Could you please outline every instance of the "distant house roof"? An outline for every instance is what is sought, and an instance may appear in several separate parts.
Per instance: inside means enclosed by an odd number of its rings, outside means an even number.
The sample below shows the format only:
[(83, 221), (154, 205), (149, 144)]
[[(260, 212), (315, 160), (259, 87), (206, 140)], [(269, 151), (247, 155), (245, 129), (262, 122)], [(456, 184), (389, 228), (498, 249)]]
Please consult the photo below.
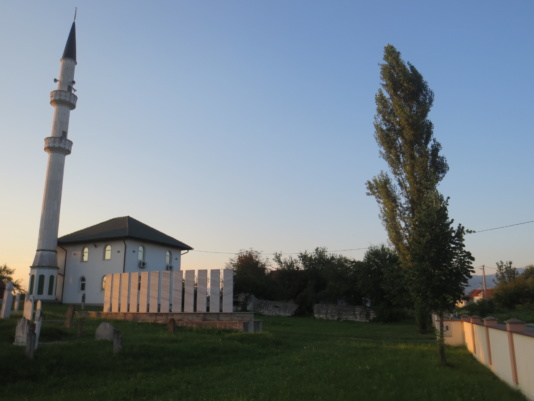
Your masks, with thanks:
[(192, 250), (193, 248), (188, 245), (169, 236), (129, 216), (125, 216), (112, 219), (58, 238), (58, 244), (68, 244), (85, 243), (95, 241), (100, 241), (121, 239), (125, 239), (129, 238), (156, 244), (167, 246), (184, 250)]

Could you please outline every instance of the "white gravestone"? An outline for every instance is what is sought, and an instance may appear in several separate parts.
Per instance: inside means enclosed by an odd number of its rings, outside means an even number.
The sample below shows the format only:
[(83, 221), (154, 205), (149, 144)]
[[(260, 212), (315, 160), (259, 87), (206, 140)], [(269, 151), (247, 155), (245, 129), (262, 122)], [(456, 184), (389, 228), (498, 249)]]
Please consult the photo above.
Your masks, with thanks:
[(159, 304), (159, 277), (160, 271), (154, 271), (150, 273), (150, 288), (149, 313), (157, 313)]
[(135, 272), (136, 273), (130, 273), (130, 304), (129, 311), (132, 312), (137, 312), (138, 310), (139, 297), (140, 277), (139, 273)]
[(111, 312), (111, 296), (113, 280), (113, 274), (109, 274), (105, 276), (104, 293), (104, 297), (103, 312)]
[(33, 309), (34, 307), (33, 296), (29, 295), (31, 296), (27, 296), (24, 304), (24, 308), (23, 317), (29, 321), (33, 321)]
[(207, 270), (198, 270), (197, 275), (197, 304), (196, 313), (203, 313), (207, 311)]
[(121, 287), (120, 304), (119, 311), (122, 312), (128, 312), (129, 300), (129, 293), (130, 289), (129, 282), (130, 277), (129, 273), (123, 273), (120, 275), (121, 279)]
[(41, 315), (42, 311), (42, 304), (41, 300), (36, 301), (35, 317), (35, 321), (34, 319), (35, 327), (35, 345), (34, 349), (36, 350), (38, 346), (39, 342), (40, 332), (42, 323), (42, 319)]
[(178, 313), (182, 312), (182, 304), (183, 282), (183, 272), (180, 270), (172, 272), (172, 301), (171, 299), (172, 305), (172, 313)]
[(187, 270), (185, 273), (185, 281), (184, 308), (184, 312), (189, 313), (194, 313), (194, 294), (195, 274), (195, 270)]
[(147, 272), (143, 272), (140, 274), (141, 278), (139, 294), (139, 312), (142, 313), (146, 313), (148, 310), (148, 293), (149, 277), (149, 273)]
[(160, 287), (161, 287), (160, 294), (160, 313), (168, 313), (170, 309), (170, 295), (171, 271), (162, 271), (160, 278), (161, 282)]
[(19, 293), (18, 292), (15, 296), (14, 301), (14, 305), (13, 310), (16, 312), (18, 312), (20, 308), (20, 302), (21, 294)]
[(211, 313), (216, 313), (220, 312), (220, 295), (221, 297), (220, 288), (220, 270), (216, 269), (210, 270), (210, 300), (209, 309)]
[(115, 273), (117, 274), (113, 274), (112, 295), (111, 293), (111, 312), (115, 312), (113, 313), (119, 312), (120, 293), (121, 281), (121, 274), (119, 273)]
[(9, 281), (5, 287), (5, 288), (2, 306), (0, 313), (0, 318), (4, 319), (8, 319), (10, 316), (12, 306), (13, 298), (13, 284)]
[(223, 269), (223, 304), (222, 309), (223, 313), (232, 313), (233, 311), (233, 270), (229, 269)]

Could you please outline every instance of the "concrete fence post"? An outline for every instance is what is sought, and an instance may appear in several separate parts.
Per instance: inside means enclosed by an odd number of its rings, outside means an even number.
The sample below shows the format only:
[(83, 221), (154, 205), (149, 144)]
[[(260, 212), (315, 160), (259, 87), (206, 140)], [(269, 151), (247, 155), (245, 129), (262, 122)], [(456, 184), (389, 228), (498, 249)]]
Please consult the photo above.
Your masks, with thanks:
[(524, 333), (525, 329), (525, 323), (518, 319), (513, 318), (505, 322), (508, 336), (509, 349), (511, 366), (512, 370), (512, 377), (513, 381), (517, 386), (518, 382), (517, 365), (515, 351), (514, 341), (513, 334), (516, 333)]
[(491, 316), (484, 319), (485, 332), (487, 347), (488, 361), (490, 366), (494, 365), (493, 364), (492, 361), (491, 346), (489, 333), (489, 329), (492, 328), (496, 327), (497, 323), (497, 319)]

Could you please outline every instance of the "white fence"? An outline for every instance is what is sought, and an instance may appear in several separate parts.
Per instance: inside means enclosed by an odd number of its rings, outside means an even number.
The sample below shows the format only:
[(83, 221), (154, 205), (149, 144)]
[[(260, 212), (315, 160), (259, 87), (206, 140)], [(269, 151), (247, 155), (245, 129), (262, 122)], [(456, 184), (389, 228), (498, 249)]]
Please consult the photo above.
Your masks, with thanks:
[[(500, 378), (511, 386), (520, 390), (530, 400), (534, 401), (534, 330), (517, 319), (512, 319), (506, 322), (506, 325), (498, 325), (496, 319), (491, 317), (484, 319), (477, 317), (467, 317), (460, 320), (444, 320), (445, 334), (445, 343), (452, 346), (464, 345), (475, 356), (478, 361), (486, 366)], [(435, 319), (435, 325), (440, 323)]]
[(217, 270), (158, 271), (152, 272), (110, 274), (106, 276), (104, 294), (103, 312), (158, 313), (207, 313), (233, 313), (233, 271), (229, 269)]

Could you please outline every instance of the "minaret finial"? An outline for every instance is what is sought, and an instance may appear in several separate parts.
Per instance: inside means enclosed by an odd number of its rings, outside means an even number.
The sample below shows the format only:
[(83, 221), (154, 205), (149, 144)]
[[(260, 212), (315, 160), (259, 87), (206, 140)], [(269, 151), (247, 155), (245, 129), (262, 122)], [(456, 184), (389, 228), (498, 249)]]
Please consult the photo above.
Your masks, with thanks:
[(75, 7), (74, 20), (75, 21), (76, 20), (77, 12), (77, 7)]

